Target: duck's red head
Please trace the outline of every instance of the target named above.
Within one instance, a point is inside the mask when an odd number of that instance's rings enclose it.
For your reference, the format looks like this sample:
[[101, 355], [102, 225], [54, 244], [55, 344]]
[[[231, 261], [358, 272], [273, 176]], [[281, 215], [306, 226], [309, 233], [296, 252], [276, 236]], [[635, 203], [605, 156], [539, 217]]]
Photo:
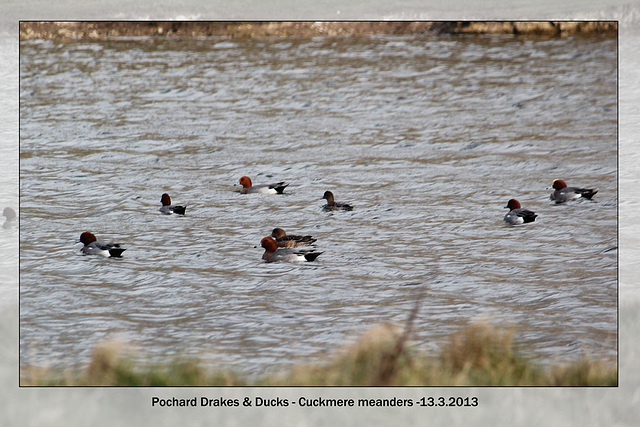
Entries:
[[567, 185], [565, 181], [558, 179], [557, 179], [553, 181], [552, 186], [555, 190], [560, 190], [567, 187]]
[[246, 176], [242, 176], [239, 180], [239, 182], [243, 187], [244, 188], [251, 188], [252, 186], [252, 182], [250, 178]]
[[261, 242], [261, 246], [268, 252], [272, 252], [277, 250], [277, 244], [273, 238], [267, 236], [267, 237], [262, 238]]
[[517, 209], [521, 208], [520, 202], [515, 199], [510, 199], [505, 207], [511, 209], [509, 210]]
[[79, 241], [86, 245], [96, 241], [97, 240], [95, 236], [95, 235], [90, 232], [83, 232], [80, 236], [80, 237]]
[[167, 206], [171, 205], [171, 201], [170, 197], [167, 193], [163, 193], [161, 197], [161, 202], [163, 206]]

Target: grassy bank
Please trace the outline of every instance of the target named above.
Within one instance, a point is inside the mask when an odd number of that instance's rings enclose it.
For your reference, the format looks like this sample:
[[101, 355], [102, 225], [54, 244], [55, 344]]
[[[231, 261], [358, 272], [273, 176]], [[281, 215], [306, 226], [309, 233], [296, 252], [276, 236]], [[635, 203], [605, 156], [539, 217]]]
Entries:
[[54, 39], [58, 40], [73, 39], [93, 39], [128, 36], [190, 37], [224, 36], [234, 38], [268, 36], [307, 36], [326, 35], [331, 36], [347, 34], [356, 35], [389, 34], [430, 34], [434, 35], [449, 34], [501, 34], [563, 36], [583, 34], [594, 34], [617, 35], [617, 22], [611, 21], [495, 21], [483, 22], [461, 21], [331, 21], [322, 22], [290, 21], [249, 22], [195, 21], [93, 21], [76, 22], [26, 21], [20, 23], [20, 39]]
[[438, 355], [425, 355], [409, 344], [407, 330], [387, 324], [381, 324], [369, 330], [354, 344], [338, 350], [327, 361], [297, 365], [288, 371], [275, 375], [269, 375], [251, 381], [239, 374], [229, 371], [211, 371], [194, 359], [177, 359], [165, 365], [145, 365], [135, 364], [122, 346], [113, 343], [97, 347], [88, 366], [82, 371], [65, 373], [26, 367], [21, 369], [21, 386], [47, 385], [72, 386], [237, 386], [260, 385], [301, 386], [562, 386], [617, 386], [617, 369], [615, 361], [604, 362], [584, 359], [573, 363], [545, 367], [517, 352], [513, 331], [497, 329], [485, 324], [474, 324], [451, 336]]

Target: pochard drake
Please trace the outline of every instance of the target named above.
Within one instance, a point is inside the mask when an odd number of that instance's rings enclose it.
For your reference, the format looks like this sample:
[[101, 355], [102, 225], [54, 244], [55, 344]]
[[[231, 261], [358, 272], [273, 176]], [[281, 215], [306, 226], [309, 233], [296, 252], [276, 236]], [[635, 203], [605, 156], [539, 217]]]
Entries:
[[289, 184], [284, 182], [285, 181], [271, 184], [265, 184], [257, 185], [253, 186], [250, 178], [246, 176], [242, 176], [239, 180], [239, 182], [243, 187], [240, 192], [243, 194], [255, 193], [274, 194], [282, 194], [284, 190]]
[[120, 244], [105, 243], [97, 241], [95, 235], [89, 232], [83, 232], [80, 236], [79, 240], [76, 243], [82, 242], [85, 246], [80, 251], [87, 255], [101, 255], [105, 257], [110, 257], [119, 258], [126, 249], [120, 247]]
[[314, 261], [322, 252], [317, 252], [313, 249], [304, 249], [282, 248], [279, 249], [275, 240], [271, 237], [268, 236], [261, 239], [261, 246], [266, 250], [261, 258], [268, 262], [272, 262], [285, 261], [289, 262]]
[[570, 200], [576, 199], [583, 198], [591, 200], [591, 199], [598, 191], [594, 189], [579, 188], [575, 187], [568, 187], [565, 181], [559, 179], [555, 179], [552, 184], [551, 189], [552, 187], [555, 191], [550, 195], [550, 199], [555, 201], [557, 203], [563, 203]]
[[173, 213], [183, 215], [185, 216], [186, 206], [176, 205], [172, 205], [170, 196], [165, 192], [161, 197], [162, 206], [159, 210], [162, 214], [170, 215]]
[[314, 243], [317, 239], [311, 238], [313, 237], [309, 235], [305, 236], [297, 235], [287, 235], [283, 229], [279, 228], [274, 228], [270, 236], [276, 241], [278, 247], [289, 248], [297, 247], [301, 246], [310, 245]]
[[13, 209], [9, 207], [5, 207], [3, 211], [3, 215], [6, 219], [4, 223], [3, 222], [3, 227], [4, 229], [8, 229], [12, 227], [16, 224], [16, 217], [17, 219], [16, 213]]
[[354, 209], [351, 205], [344, 203], [338, 203], [334, 201], [334, 194], [330, 191], [325, 191], [325, 192], [322, 198], [327, 200], [327, 204], [322, 208], [327, 211], [336, 210], [343, 210], [350, 211]]
[[520, 203], [515, 199], [510, 199], [507, 204], [504, 208], [509, 208], [510, 210], [504, 217], [504, 221], [508, 223], [513, 225], [534, 222], [538, 215], [531, 211], [527, 209], [522, 209]]

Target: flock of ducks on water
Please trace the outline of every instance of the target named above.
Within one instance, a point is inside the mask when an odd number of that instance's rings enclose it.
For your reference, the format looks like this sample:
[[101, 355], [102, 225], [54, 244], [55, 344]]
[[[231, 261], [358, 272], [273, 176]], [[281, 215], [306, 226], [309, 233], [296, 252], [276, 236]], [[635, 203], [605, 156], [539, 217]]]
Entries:
[[[289, 235], [281, 228], [275, 228], [270, 235], [263, 238], [259, 244], [266, 250], [262, 257], [266, 262], [289, 261], [313, 261], [322, 253], [313, 248], [302, 248], [300, 247], [313, 245], [316, 241], [312, 236]], [[99, 242], [93, 233], [86, 231], [81, 234], [79, 240], [75, 243], [83, 243], [81, 252], [87, 255], [99, 255], [114, 258], [120, 258], [125, 250], [119, 243]], [[283, 194], [284, 190], [289, 184], [283, 181], [275, 183], [254, 185], [249, 177], [243, 176], [239, 179], [239, 183], [242, 187], [240, 194]], [[169, 215], [174, 214], [185, 215], [187, 206], [185, 205], [172, 204], [171, 197], [165, 192], [161, 197], [162, 207], [158, 210], [164, 214]], [[328, 203], [322, 207], [326, 211], [334, 211], [338, 210], [349, 211], [354, 209], [350, 204], [336, 202], [332, 191], [325, 191], [323, 197]]]
[[[262, 237], [260, 244], [265, 251], [262, 257], [266, 262], [289, 261], [313, 261], [324, 252], [319, 252], [312, 248], [303, 248], [314, 244], [318, 240], [309, 235], [287, 235], [282, 228], [274, 228], [270, 236]], [[97, 241], [96, 236], [87, 231], [81, 234], [78, 241], [84, 244], [81, 252], [88, 255], [101, 255], [107, 257], [119, 258], [126, 249], [121, 247], [119, 243], [108, 243]], [[553, 189], [550, 199], [558, 203], [564, 203], [571, 200], [583, 198], [590, 200], [598, 191], [594, 189], [568, 187], [565, 181], [556, 178], [549, 189]], [[253, 185], [251, 179], [245, 175], [238, 180], [241, 186], [240, 194], [282, 194], [289, 184], [284, 181], [270, 184]], [[504, 217], [505, 222], [512, 225], [523, 224], [534, 222], [538, 215], [530, 210], [522, 208], [519, 202], [515, 199], [510, 199], [505, 207], [510, 210]], [[170, 196], [164, 192], [161, 197], [161, 205], [160, 212], [167, 215], [175, 214], [185, 215], [187, 205], [172, 205]], [[354, 209], [350, 204], [336, 202], [332, 191], [325, 191], [323, 197], [328, 203], [322, 207], [326, 211], [332, 211], [339, 210], [350, 211]], [[15, 212], [10, 208], [5, 208], [4, 215], [8, 219], [5, 223], [5, 229], [10, 217], [15, 219]]]

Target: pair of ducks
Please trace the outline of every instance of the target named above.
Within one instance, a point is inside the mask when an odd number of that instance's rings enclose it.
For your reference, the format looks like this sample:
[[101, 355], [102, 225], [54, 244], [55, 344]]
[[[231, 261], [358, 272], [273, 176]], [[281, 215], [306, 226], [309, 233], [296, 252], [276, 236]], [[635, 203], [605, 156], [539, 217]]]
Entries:
[[322, 252], [318, 252], [314, 249], [310, 248], [298, 248], [302, 246], [312, 245], [317, 240], [308, 235], [304, 236], [300, 235], [287, 235], [283, 229], [279, 228], [275, 228], [269, 236], [262, 238], [260, 245], [266, 250], [261, 258], [268, 262], [286, 261], [290, 262], [305, 261], [314, 261]]
[[[98, 255], [115, 258], [121, 258], [123, 253], [126, 249], [121, 247], [119, 243], [109, 243], [98, 241], [94, 234], [90, 232], [82, 232], [77, 243], [83, 243], [84, 245], [81, 252], [87, 255]], [[161, 197], [161, 202], [162, 206], [159, 210], [162, 214], [169, 215], [174, 214], [185, 215], [186, 210], [186, 206], [172, 204], [170, 196], [165, 192]]]
[[[590, 200], [598, 191], [594, 189], [590, 189], [574, 187], [568, 187], [565, 181], [557, 179], [553, 181], [551, 188], [555, 191], [550, 195], [550, 199], [556, 202], [556, 204], [563, 203], [575, 199], [584, 198]], [[522, 208], [519, 202], [515, 199], [510, 199], [505, 207], [511, 209], [504, 217], [504, 221], [512, 225], [528, 223], [534, 222], [538, 215], [527, 209]]]
[[[261, 246], [266, 249], [262, 258], [268, 262], [281, 261], [314, 261], [321, 253], [309, 248], [299, 249], [293, 249], [300, 246], [309, 245], [317, 241], [310, 236], [287, 236], [284, 230], [276, 227], [271, 235], [262, 239]], [[82, 253], [90, 255], [101, 255], [107, 257], [120, 258], [126, 249], [121, 247], [118, 243], [99, 242], [92, 232], [83, 232], [76, 243], [83, 243]], [[243, 186], [241, 194], [257, 193], [276, 194], [282, 194], [288, 184], [283, 182], [253, 186], [250, 178], [243, 175], [238, 182]], [[160, 212], [167, 215], [176, 214], [185, 215], [187, 205], [172, 205], [169, 194], [165, 193], [161, 197], [161, 205]], [[326, 210], [350, 210], [354, 208], [348, 204], [335, 202], [333, 193], [326, 191], [323, 197], [328, 203], [322, 208]]]
[[[283, 181], [278, 183], [253, 185], [251, 179], [246, 176], [242, 176], [239, 180], [240, 186], [241, 184], [243, 188], [239, 191], [243, 194], [257, 193], [270, 194], [283, 194], [284, 190], [289, 184]], [[327, 200], [327, 204], [322, 208], [325, 210], [343, 210], [350, 211], [354, 209], [350, 204], [335, 202], [334, 196], [331, 191], [325, 191], [325, 192], [322, 198]]]

